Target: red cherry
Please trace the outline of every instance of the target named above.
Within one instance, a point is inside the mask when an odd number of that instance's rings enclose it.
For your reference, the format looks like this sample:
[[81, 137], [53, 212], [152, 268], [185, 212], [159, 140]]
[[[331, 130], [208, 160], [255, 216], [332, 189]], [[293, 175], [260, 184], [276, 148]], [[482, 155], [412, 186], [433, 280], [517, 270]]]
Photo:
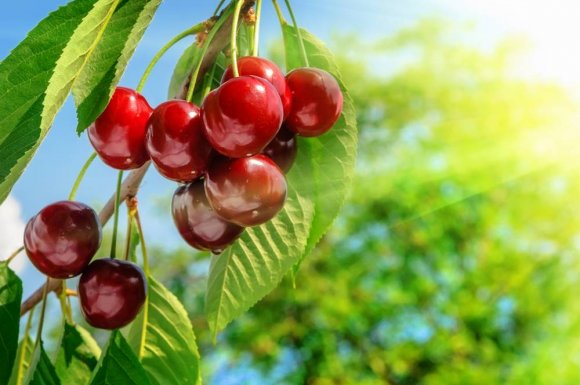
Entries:
[[105, 164], [116, 169], [123, 170], [134, 169], [143, 165], [149, 158], [145, 146], [145, 138], [147, 121], [151, 114], [152, 110], [145, 98], [134, 90], [122, 87], [117, 87], [109, 103], [103, 112], [89, 128], [88, 133], [90, 141], [96, 151]]
[[193, 247], [202, 250], [210, 250], [215, 253], [219, 253], [229, 246], [240, 236], [244, 228], [226, 221], [217, 215], [208, 202], [204, 188], [204, 183], [201, 179], [188, 185], [180, 186], [174, 194], [172, 202], [172, 213], [175, 224], [179, 232], [185, 241]]
[[278, 132], [283, 118], [283, 109], [281, 100], [275, 88], [266, 80], [253, 76], [242, 76], [229, 80], [213, 91], [208, 94], [202, 105], [202, 111], [205, 133], [212, 147], [225, 156], [236, 158], [252, 155], [261, 152]]
[[86, 269], [81, 276], [78, 285], [78, 293], [82, 312], [87, 322], [92, 326], [103, 329], [117, 329], [127, 325], [136, 317], [145, 301], [147, 293], [146, 279], [142, 270], [136, 265], [130, 262], [105, 258], [93, 261]]
[[146, 140], [147, 149], [155, 167], [166, 178], [180, 182], [187, 182], [195, 180], [205, 172], [212, 150], [203, 133], [203, 124], [199, 107], [186, 101], [180, 100], [171, 100], [163, 103], [156, 107], [149, 119]]
[[299, 135], [307, 137], [312, 137], [321, 135], [330, 130], [339, 117], [342, 111], [343, 101], [343, 96], [338, 83], [334, 77], [324, 70], [313, 68], [298, 68], [287, 74], [286, 79], [292, 94], [292, 106], [291, 111], [286, 121], [286, 126]]
[[[248, 76], [252, 75], [266, 80], [272, 84], [276, 89], [282, 101], [284, 114], [284, 120], [290, 112], [291, 102], [291, 92], [287, 86], [286, 81], [282, 72], [276, 64], [269, 60], [261, 57], [251, 56], [245, 56], [247, 57], [242, 57], [237, 60], [238, 69], [240, 76]], [[224, 73], [221, 82], [222, 84], [231, 79], [234, 78], [232, 67], [230, 64]]]
[[218, 214], [226, 220], [245, 227], [259, 225], [273, 218], [282, 208], [286, 199], [287, 187], [285, 178], [279, 167], [265, 155], [260, 154], [249, 157], [236, 159], [219, 158], [209, 167], [205, 181], [205, 189], [209, 203]]
[[273, 160], [280, 168], [286, 174], [291, 168], [295, 160], [297, 153], [297, 141], [294, 133], [283, 126], [277, 135], [264, 150], [263, 153]]
[[101, 240], [101, 226], [96, 212], [88, 206], [82, 203], [70, 201], [60, 201], [45, 207], [27, 223], [24, 234], [24, 247], [32, 263], [43, 273], [51, 278], [66, 279], [80, 274], [89, 263], [99, 248]]

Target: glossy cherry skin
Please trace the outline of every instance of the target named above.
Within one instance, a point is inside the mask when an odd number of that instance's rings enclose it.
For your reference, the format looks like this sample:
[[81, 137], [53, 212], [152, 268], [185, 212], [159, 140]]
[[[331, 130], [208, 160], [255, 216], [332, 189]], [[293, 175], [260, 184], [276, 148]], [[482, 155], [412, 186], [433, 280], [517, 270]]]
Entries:
[[286, 122], [287, 127], [299, 135], [307, 137], [313, 137], [321, 135], [330, 130], [338, 119], [342, 111], [343, 103], [343, 96], [338, 83], [334, 77], [324, 70], [313, 68], [299, 68], [289, 72], [286, 76], [287, 84], [291, 91], [292, 95], [292, 106]]
[[172, 202], [172, 213], [175, 224], [179, 232], [185, 241], [194, 248], [201, 250], [210, 250], [215, 253], [221, 252], [230, 245], [242, 234], [244, 228], [235, 224], [228, 222], [216, 214], [209, 204], [206, 195], [204, 187], [204, 181], [198, 180], [188, 185], [180, 186], [174, 194]]
[[202, 105], [202, 113], [206, 137], [214, 149], [227, 157], [236, 158], [252, 155], [261, 152], [276, 135], [282, 122], [283, 116], [283, 109], [281, 100], [275, 88], [266, 80], [253, 76], [241, 76], [227, 81], [215, 90], [208, 94]]
[[287, 173], [291, 168], [296, 158], [298, 145], [295, 134], [283, 126], [277, 135], [264, 150], [262, 153], [266, 155], [276, 163], [284, 173]]
[[135, 264], [130, 262], [106, 258], [93, 261], [85, 270], [79, 279], [78, 288], [78, 293], [82, 312], [87, 322], [94, 327], [104, 329], [117, 329], [127, 325], [136, 317], [145, 301], [147, 293], [146, 279], [142, 270]]
[[180, 182], [189, 182], [198, 178], [205, 172], [211, 155], [212, 149], [203, 132], [203, 125], [200, 109], [194, 104], [181, 100], [173, 100], [162, 103], [155, 108], [149, 120], [146, 139], [146, 146], [152, 161], [160, 174], [169, 179]]
[[287, 184], [283, 173], [277, 165], [269, 158], [261, 153], [250, 157], [234, 159], [219, 158], [209, 166], [205, 181], [205, 189], [208, 200], [213, 209], [224, 219], [244, 227], [255, 226], [266, 222], [274, 217], [283, 207], [287, 193]]
[[99, 248], [101, 241], [101, 226], [96, 212], [88, 206], [82, 203], [70, 201], [60, 201], [45, 207], [27, 223], [24, 234], [24, 247], [29, 258], [39, 271], [52, 278], [64, 279], [73, 277], [80, 274], [89, 263]]
[[149, 158], [145, 145], [147, 122], [153, 110], [144, 97], [132, 89], [117, 87], [109, 103], [103, 112], [88, 129], [89, 139], [95, 150], [104, 163], [115, 169], [122, 170], [134, 169], [143, 165]]
[[[247, 76], [251, 75], [259, 77], [268, 81], [275, 87], [282, 101], [284, 114], [284, 120], [290, 112], [291, 102], [291, 93], [286, 83], [286, 80], [280, 68], [273, 62], [265, 58], [254, 56], [240, 57], [237, 62], [239, 75], [242, 76]], [[233, 72], [231, 64], [222, 75], [222, 84], [234, 77]]]

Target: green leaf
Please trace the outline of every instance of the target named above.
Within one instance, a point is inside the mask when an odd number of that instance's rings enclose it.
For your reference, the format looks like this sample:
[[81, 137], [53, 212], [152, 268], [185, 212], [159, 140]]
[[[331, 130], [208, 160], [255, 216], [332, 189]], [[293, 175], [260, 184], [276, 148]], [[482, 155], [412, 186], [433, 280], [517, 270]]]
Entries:
[[[193, 70], [195, 65], [199, 59], [200, 49], [195, 43], [186, 49], [181, 56], [178, 61], [173, 72], [168, 91], [168, 98], [172, 99], [181, 92], [181, 88], [189, 75]], [[217, 57], [214, 66], [215, 68], [209, 71], [204, 77], [203, 84], [196, 84], [196, 90], [199, 86], [199, 90], [194, 93], [193, 100], [196, 104], [201, 104], [201, 90], [208, 86], [213, 89], [219, 86], [222, 77], [228, 64], [224, 54], [220, 53]], [[213, 70], [213, 77], [211, 75]]]
[[197, 44], [192, 44], [185, 50], [178, 60], [174, 69], [170, 82], [168, 89], [168, 93], [167, 98], [172, 99], [181, 92], [181, 88], [187, 77], [192, 70], [194, 66], [194, 62], [200, 50]]
[[12, 186], [21, 174], [50, 128], [57, 112], [62, 106], [75, 79], [87, 61], [100, 37], [116, 4], [116, 0], [75, 0], [51, 14], [37, 25], [29, 34], [0, 64], [0, 158], [2, 162], [0, 166], [0, 203], [6, 198]]
[[35, 347], [31, 362], [27, 372], [26, 378], [24, 382], [25, 385], [60, 385], [61, 383], [52, 364], [45, 351], [41, 342]]
[[22, 385], [25, 379], [25, 375], [30, 365], [33, 353], [33, 349], [34, 343], [29, 336], [25, 336], [20, 343], [18, 347], [16, 358], [12, 371], [8, 385]]
[[[338, 214], [344, 203], [352, 182], [356, 157], [357, 143], [357, 132], [356, 113], [352, 99], [342, 80], [339, 69], [330, 50], [318, 38], [302, 28], [301, 32], [310, 66], [325, 70], [332, 74], [339, 82], [344, 98], [343, 112], [335, 125], [327, 134], [314, 138], [298, 138], [299, 156], [307, 158], [310, 164], [309, 171], [311, 182], [302, 186], [305, 194], [312, 198], [315, 206], [315, 214], [306, 249], [303, 258], [309, 254], [329, 228]], [[287, 67], [288, 71], [302, 66], [300, 50], [294, 27], [286, 24], [283, 28]], [[290, 178], [295, 177], [291, 173]]]
[[129, 61], [162, 0], [122, 0], [118, 5], [108, 24], [100, 41], [73, 85], [72, 91], [77, 107], [78, 125], [76, 130], [80, 133], [85, 129], [99, 116], [106, 106], [113, 92]]
[[22, 282], [15, 273], [11, 270], [6, 262], [0, 262], [0, 325], [2, 329], [0, 333], [0, 384], [7, 384], [15, 359], [18, 346], [18, 340], [20, 317], [20, 305], [22, 298]]
[[[214, 335], [231, 321], [248, 309], [277, 286], [284, 276], [300, 258], [305, 248], [314, 214], [312, 202], [300, 193], [301, 180], [289, 180], [289, 194], [284, 208], [272, 221], [260, 226], [246, 229], [240, 240], [220, 255], [212, 256], [206, 298], [206, 313], [210, 327]], [[298, 169], [302, 169], [306, 163], [302, 159], [293, 166]]]
[[247, 23], [242, 23], [239, 28], [237, 36], [238, 52], [238, 57], [250, 56], [251, 52], [251, 40], [253, 32], [253, 28], [246, 24]]
[[74, 385], [87, 384], [91, 377], [92, 371], [96, 367], [101, 350], [88, 331], [77, 325], [71, 325], [65, 322], [64, 332], [55, 364], [56, 371], [62, 383]]
[[[344, 201], [352, 180], [357, 144], [357, 133], [354, 107], [348, 92], [342, 83], [339, 71], [331, 53], [318, 39], [304, 30], [307, 53], [313, 66], [329, 71], [339, 80], [344, 96], [344, 107], [342, 115], [332, 130], [318, 138], [299, 139], [297, 160], [287, 177], [289, 188], [289, 194], [285, 207], [276, 218], [264, 225], [246, 230], [241, 239], [221, 255], [212, 257], [206, 299], [206, 313], [210, 328], [214, 335], [231, 321], [247, 310], [276, 287], [285, 275], [309, 253], [328, 229], [337, 215]], [[299, 67], [300, 59], [297, 41], [290, 38], [295, 31], [286, 26], [284, 32], [289, 68]]]
[[152, 385], [192, 385], [201, 383], [199, 362], [200, 358], [190, 320], [184, 307], [170, 291], [152, 277], [148, 277], [148, 295], [145, 307], [131, 327], [128, 339], [131, 346], [146, 370]]
[[102, 355], [89, 385], [150, 385], [146, 372], [132, 351], [127, 342], [119, 331], [115, 330], [111, 334], [105, 351]]

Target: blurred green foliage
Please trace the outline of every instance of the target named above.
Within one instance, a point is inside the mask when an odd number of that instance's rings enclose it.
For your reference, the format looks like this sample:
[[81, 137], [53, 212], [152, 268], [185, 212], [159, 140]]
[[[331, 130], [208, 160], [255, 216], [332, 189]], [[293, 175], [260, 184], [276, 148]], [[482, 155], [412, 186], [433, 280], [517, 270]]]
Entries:
[[211, 346], [203, 316], [203, 294], [208, 261], [197, 253], [197, 263], [191, 264], [191, 251], [168, 253], [157, 249], [155, 271], [189, 307], [205, 360], [213, 362], [206, 371], [212, 384], [345, 384], [368, 385], [391, 384], [457, 385], [462, 384], [563, 385], [580, 383], [580, 303], [574, 300], [579, 287], [580, 207], [576, 201], [580, 191], [576, 154], [579, 124], [577, 103], [559, 86], [523, 78], [509, 66], [520, 44], [509, 40], [490, 53], [465, 45], [460, 36], [466, 31], [435, 22], [425, 22], [395, 36], [367, 43], [354, 36], [341, 37], [336, 53], [358, 109], [360, 143], [357, 175], [350, 200], [334, 227], [297, 272], [295, 290], [289, 279], [219, 336], [217, 347]]

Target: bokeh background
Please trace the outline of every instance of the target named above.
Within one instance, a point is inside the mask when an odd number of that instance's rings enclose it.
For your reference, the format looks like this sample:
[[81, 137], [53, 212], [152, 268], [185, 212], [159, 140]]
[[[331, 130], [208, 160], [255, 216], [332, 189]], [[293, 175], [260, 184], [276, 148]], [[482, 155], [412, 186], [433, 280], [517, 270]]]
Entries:
[[[176, 185], [151, 172], [146, 177], [140, 197], [142, 216], [156, 274], [179, 296], [189, 310], [204, 360], [206, 384], [268, 384], [447, 385], [462, 384], [575, 385], [580, 383], [580, 191], [580, 91], [580, 58], [578, 47], [580, 4], [574, 0], [465, 0], [357, 0], [292, 1], [300, 24], [327, 42], [333, 48], [358, 110], [360, 148], [351, 195], [337, 222], [297, 273], [295, 289], [289, 279], [211, 343], [203, 316], [203, 297], [209, 256], [189, 249], [173, 228], [168, 205]], [[74, 105], [69, 101], [57, 118], [53, 129], [10, 196], [0, 207], [0, 260], [20, 245], [24, 223], [46, 204], [65, 198], [82, 163], [92, 151], [86, 136], [76, 137]], [[218, 1], [164, 1], [136, 53], [121, 84], [134, 87], [153, 54], [175, 34], [210, 15]], [[0, 13], [0, 57], [5, 57], [39, 20], [65, 0], [3, 2]], [[79, 190], [78, 199], [101, 207], [114, 189], [116, 173], [96, 161]], [[143, 91], [153, 106], [165, 100], [173, 66], [190, 41], [184, 41], [163, 58]], [[270, 2], [264, 1], [261, 54], [280, 60], [282, 53], [279, 27]], [[44, 281], [22, 254], [13, 264], [24, 280], [26, 296]], [[56, 303], [50, 315], [53, 326], [60, 321]]]

